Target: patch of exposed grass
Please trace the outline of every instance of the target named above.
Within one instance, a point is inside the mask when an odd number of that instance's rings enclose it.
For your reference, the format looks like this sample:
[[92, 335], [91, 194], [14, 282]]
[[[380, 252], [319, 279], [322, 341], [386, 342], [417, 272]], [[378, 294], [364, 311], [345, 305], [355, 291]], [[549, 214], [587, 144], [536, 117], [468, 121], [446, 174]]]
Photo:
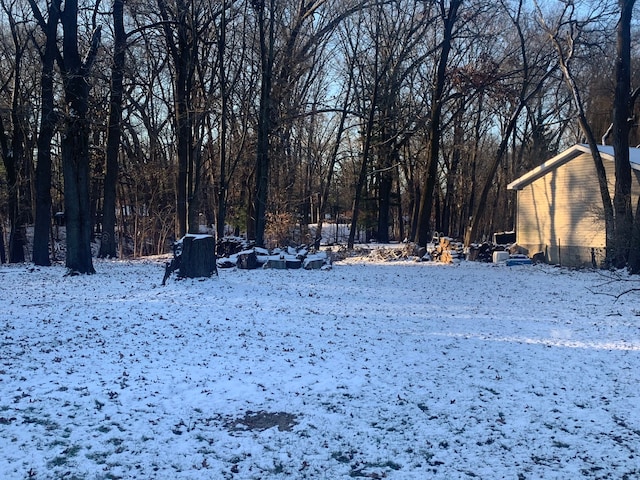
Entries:
[[93, 461], [97, 464], [101, 465], [105, 464], [110, 454], [109, 452], [93, 452], [86, 455], [86, 458]]
[[43, 426], [47, 431], [51, 431], [56, 430], [60, 428], [59, 424], [55, 422], [48, 418], [43, 418], [32, 416], [25, 416], [23, 419], [23, 423], [28, 424], [33, 424]]

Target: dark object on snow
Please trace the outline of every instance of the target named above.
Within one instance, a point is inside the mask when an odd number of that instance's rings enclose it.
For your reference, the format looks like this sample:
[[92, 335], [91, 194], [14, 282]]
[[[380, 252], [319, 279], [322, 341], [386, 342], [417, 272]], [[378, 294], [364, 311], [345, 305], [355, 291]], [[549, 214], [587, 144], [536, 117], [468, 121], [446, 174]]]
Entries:
[[188, 235], [182, 238], [182, 249], [180, 271], [180, 276], [190, 278], [211, 277], [214, 273], [217, 274], [215, 247], [215, 240], [213, 236], [207, 235]]
[[167, 280], [174, 271], [178, 272], [177, 276], [180, 278], [193, 278], [210, 277], [214, 274], [218, 274], [216, 265], [215, 240], [213, 236], [207, 235], [187, 235], [179, 241], [175, 243], [173, 248], [174, 254], [172, 261], [167, 263], [165, 267], [165, 274], [161, 285], [165, 285]]
[[299, 259], [293, 259], [289, 260], [286, 260], [286, 268], [289, 269], [300, 269], [302, 265], [302, 261]]
[[467, 260], [471, 261], [484, 262], [489, 263], [493, 261], [493, 251], [502, 251], [505, 249], [502, 247], [493, 246], [488, 243], [484, 243], [479, 245], [472, 245], [469, 249]]
[[531, 258], [530, 260], [526, 255], [517, 254], [519, 255], [511, 255], [505, 262], [506, 266], [532, 265], [530, 264], [532, 264]]
[[516, 235], [514, 231], [510, 232], [502, 232], [494, 233], [493, 238], [494, 236], [494, 244], [500, 245], [511, 244], [516, 242]]
[[545, 255], [544, 252], [538, 252], [534, 254], [531, 259], [534, 264], [537, 264], [546, 263]]
[[165, 267], [165, 271], [163, 279], [161, 285], [165, 287], [166, 282], [173, 272], [178, 271], [180, 267], [181, 255], [182, 243], [179, 241], [173, 243], [172, 248], [174, 257], [170, 262], [166, 262]]
[[242, 269], [249, 269], [247, 270], [256, 269], [260, 266], [255, 251], [252, 251], [244, 253], [240, 253], [237, 258], [237, 268]]
[[235, 262], [234, 262], [229, 259], [220, 259], [217, 263], [217, 267], [222, 269], [233, 268], [237, 266]]
[[309, 270], [318, 270], [322, 268], [325, 264], [325, 260], [321, 258], [311, 258], [313, 259], [306, 258], [303, 265], [304, 269]]
[[239, 237], [230, 237], [226, 236], [218, 239], [216, 247], [217, 258], [229, 257], [235, 254], [241, 253], [242, 251], [251, 249], [255, 246], [255, 242], [246, 240]]
[[287, 263], [285, 259], [283, 258], [269, 258], [265, 264], [264, 268], [279, 269], [286, 269], [287, 267]]

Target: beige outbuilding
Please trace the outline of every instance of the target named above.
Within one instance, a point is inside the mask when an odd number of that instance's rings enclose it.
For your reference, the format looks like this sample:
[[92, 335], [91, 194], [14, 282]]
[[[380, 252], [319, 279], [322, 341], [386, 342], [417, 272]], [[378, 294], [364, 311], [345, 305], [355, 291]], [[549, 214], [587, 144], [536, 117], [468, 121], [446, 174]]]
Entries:
[[[509, 184], [508, 189], [517, 191], [516, 242], [530, 256], [540, 252], [548, 263], [569, 266], [602, 266], [605, 257], [607, 245], [602, 199], [593, 157], [587, 145], [577, 144], [550, 159]], [[640, 191], [640, 149], [632, 148], [629, 153], [632, 170], [632, 204], [635, 209]], [[598, 146], [605, 167], [611, 197], [613, 198], [615, 174], [613, 146]]]

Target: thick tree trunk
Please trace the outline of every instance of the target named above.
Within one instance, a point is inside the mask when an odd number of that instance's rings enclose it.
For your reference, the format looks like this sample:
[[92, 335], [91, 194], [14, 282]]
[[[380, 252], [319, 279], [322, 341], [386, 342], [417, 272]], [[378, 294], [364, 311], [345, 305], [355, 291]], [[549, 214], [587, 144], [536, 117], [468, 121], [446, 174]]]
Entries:
[[182, 249], [180, 263], [180, 276], [190, 278], [209, 277], [217, 273], [215, 249], [215, 237], [207, 235], [186, 235], [182, 241]]
[[2, 264], [6, 263], [5, 245], [4, 240], [4, 230], [2, 226], [2, 222], [0, 222], [0, 264]]
[[78, 6], [77, 0], [68, 0], [61, 15], [64, 36], [63, 41], [64, 67], [63, 73], [65, 100], [67, 107], [62, 145], [62, 162], [63, 166], [65, 215], [67, 242], [66, 257], [66, 265], [70, 272], [89, 274], [95, 273], [92, 261], [91, 242], [92, 224], [89, 187], [90, 173], [89, 142], [89, 126], [87, 117], [90, 86], [88, 82], [89, 71], [95, 59], [100, 38], [100, 27], [94, 32], [90, 51], [85, 60], [81, 59], [78, 47], [78, 33], [77, 28]]
[[69, 117], [65, 123], [65, 133], [62, 145], [62, 156], [64, 183], [64, 195], [66, 235], [66, 266], [70, 271], [80, 273], [95, 273], [92, 263], [91, 244], [91, 224], [89, 187], [88, 130], [85, 118], [80, 117], [76, 119]]
[[10, 226], [9, 245], [9, 263], [21, 263], [25, 261], [25, 254], [24, 249], [26, 242], [26, 233], [23, 221], [23, 213], [21, 212], [20, 189], [17, 172], [21, 155], [20, 153], [11, 159], [14, 164], [12, 173], [7, 172], [8, 182], [8, 203]]
[[613, 203], [614, 215], [613, 266], [617, 268], [624, 268], [627, 264], [633, 228], [633, 219], [631, 195], [631, 168], [629, 160], [629, 135], [633, 114], [631, 106], [631, 34], [630, 27], [635, 0], [619, 0], [620, 16], [616, 32], [617, 40], [615, 74], [616, 81], [613, 110], [613, 126], [612, 139], [615, 163], [615, 187]]
[[446, 190], [444, 196], [442, 220], [442, 231], [449, 236], [456, 236], [457, 232], [452, 231], [455, 227], [455, 222], [453, 221], [454, 211], [453, 207], [455, 182], [457, 176], [457, 172], [461, 159], [461, 149], [464, 139], [464, 133], [461, 124], [461, 118], [464, 112], [464, 99], [461, 99], [461, 104], [458, 112], [454, 120], [454, 141], [453, 150], [448, 167], [446, 183]]
[[[390, 240], [389, 231], [391, 207], [391, 196], [393, 185], [393, 170], [389, 170], [381, 173], [379, 181], [378, 196], [378, 209], [377, 232], [377, 236], [376, 240], [380, 243], [389, 243]], [[390, 166], [385, 167], [390, 169]]]
[[395, 149], [394, 140], [387, 122], [393, 122], [394, 118], [393, 108], [390, 104], [390, 98], [389, 97], [381, 99], [383, 112], [381, 116], [385, 119], [379, 127], [379, 135], [380, 143], [377, 147], [377, 224], [376, 241], [380, 243], [389, 243], [389, 229], [391, 209], [391, 198], [395, 169], [393, 165], [397, 160], [398, 155]]
[[628, 267], [629, 273], [636, 275], [640, 273], [640, 196], [637, 201], [636, 209], [631, 238], [631, 246], [629, 254]]
[[115, 233], [116, 219], [116, 189], [119, 169], [118, 158], [121, 135], [122, 104], [123, 92], [123, 83], [126, 43], [126, 37], [123, 20], [123, 14], [124, 0], [115, 0], [113, 7], [114, 35], [114, 55], [112, 68], [110, 109], [109, 114], [106, 153], [106, 169], [104, 185], [104, 193], [102, 223], [102, 231], [99, 258], [115, 258], [117, 254], [117, 241]]
[[253, 207], [254, 223], [254, 233], [256, 245], [263, 246], [266, 220], [270, 163], [269, 152], [269, 139], [271, 134], [273, 109], [272, 104], [272, 88], [274, 57], [274, 34], [275, 22], [274, 1], [270, 0], [269, 18], [265, 20], [265, 2], [260, 2], [255, 5], [258, 15], [261, 64], [261, 84], [257, 136], [255, 192]]
[[14, 127], [12, 145], [13, 177], [9, 183], [9, 191], [10, 197], [9, 201], [10, 209], [9, 215], [11, 224], [11, 230], [9, 244], [9, 263], [21, 263], [25, 261], [26, 230], [25, 225], [25, 212], [23, 211], [21, 191], [22, 186], [20, 180], [24, 174], [24, 165], [26, 133], [23, 128], [24, 120], [18, 118], [17, 113], [18, 105], [15, 103], [12, 114]]
[[[393, 187], [397, 168], [393, 165], [399, 161], [399, 155], [394, 144], [384, 148], [382, 152], [384, 159], [380, 166], [382, 171], [379, 172], [378, 187], [378, 207], [377, 230], [377, 241], [380, 243], [389, 243], [390, 239], [389, 227], [391, 223], [391, 208]], [[390, 138], [387, 143], [393, 143]]]

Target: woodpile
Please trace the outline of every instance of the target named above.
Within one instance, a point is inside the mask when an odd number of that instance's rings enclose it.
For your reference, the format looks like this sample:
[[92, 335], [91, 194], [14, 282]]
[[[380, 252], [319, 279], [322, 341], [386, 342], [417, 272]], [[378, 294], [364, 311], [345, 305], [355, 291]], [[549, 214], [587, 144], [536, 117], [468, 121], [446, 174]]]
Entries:
[[504, 248], [497, 249], [496, 246], [486, 242], [481, 244], [472, 244], [469, 248], [467, 254], [467, 260], [471, 261], [484, 262], [488, 263], [492, 262], [493, 252], [497, 250], [504, 250]]
[[439, 236], [439, 242], [429, 251], [428, 249], [427, 253], [431, 258], [431, 260], [449, 264], [459, 260], [463, 257], [463, 248], [462, 244], [458, 242], [453, 242], [450, 238], [443, 236]]
[[218, 239], [216, 243], [216, 253], [219, 258], [230, 257], [230, 256], [241, 252], [251, 250], [255, 246], [255, 242], [244, 239], [240, 237], [230, 236], [226, 236]]

